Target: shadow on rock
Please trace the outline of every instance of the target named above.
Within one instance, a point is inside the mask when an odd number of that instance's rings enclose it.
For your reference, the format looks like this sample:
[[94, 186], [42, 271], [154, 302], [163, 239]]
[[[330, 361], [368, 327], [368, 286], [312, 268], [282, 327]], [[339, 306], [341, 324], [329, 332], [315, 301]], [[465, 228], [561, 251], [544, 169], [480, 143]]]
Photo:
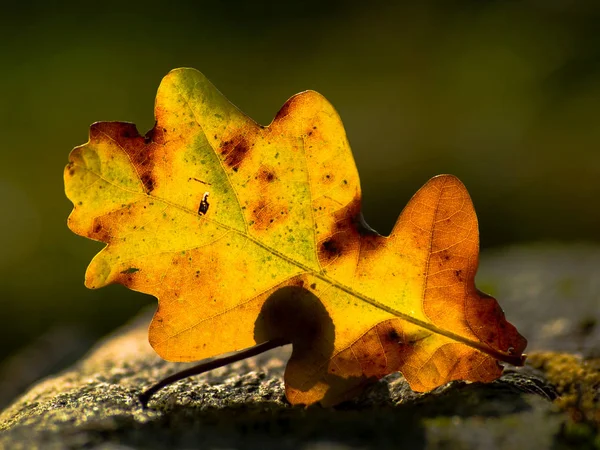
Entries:
[[546, 385], [537, 383], [530, 373], [507, 372], [502, 379], [490, 384], [454, 382], [427, 394], [419, 394], [412, 392], [405, 381], [397, 375], [395, 380], [381, 381], [373, 386], [357, 399], [329, 409], [313, 406], [308, 408], [292, 407], [280, 401], [239, 404], [224, 408], [204, 407], [200, 404], [188, 405], [157, 405], [163, 414], [142, 423], [131, 417], [123, 417], [111, 431], [87, 431], [88, 444], [112, 441], [138, 448], [184, 448], [192, 446], [272, 449], [301, 448], [311, 443], [355, 447], [425, 449], [426, 435], [423, 419], [450, 417], [469, 417], [495, 418], [529, 411], [532, 407], [525, 394], [534, 394], [549, 401], [554, 392]]
[[306, 409], [298, 407], [286, 407], [271, 403], [265, 403], [224, 409], [200, 409], [193, 407], [176, 406], [163, 416], [142, 424], [131, 418], [118, 425], [118, 429], [108, 433], [87, 434], [87, 446], [112, 441], [138, 448], [158, 449], [169, 448], [237, 448], [280, 449], [304, 447], [308, 444], [335, 444], [353, 447], [384, 448], [397, 447], [419, 449], [426, 447], [424, 429], [407, 408], [373, 408], [368, 414], [363, 410], [337, 410], [314, 407]]

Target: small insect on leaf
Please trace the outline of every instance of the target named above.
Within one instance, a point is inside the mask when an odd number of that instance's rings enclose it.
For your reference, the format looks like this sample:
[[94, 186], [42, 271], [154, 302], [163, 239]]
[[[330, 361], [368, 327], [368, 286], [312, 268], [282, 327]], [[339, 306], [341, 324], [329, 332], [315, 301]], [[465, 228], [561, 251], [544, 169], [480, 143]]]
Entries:
[[[86, 285], [94, 288], [116, 283], [156, 296], [160, 304], [150, 327], [149, 341], [159, 355], [171, 361], [193, 361], [272, 342], [293, 342], [294, 351], [285, 371], [286, 396], [291, 403], [332, 405], [356, 395], [364, 386], [390, 373], [400, 370], [415, 391], [428, 391], [453, 379], [488, 382], [502, 374], [498, 361], [522, 366], [526, 341], [506, 319], [497, 301], [474, 286], [480, 246], [476, 213], [465, 186], [453, 175], [440, 175], [429, 180], [407, 203], [389, 236], [380, 235], [366, 225], [362, 217], [360, 180], [342, 123], [333, 106], [319, 93], [307, 90], [288, 99], [269, 126], [260, 126], [235, 107], [200, 73], [192, 69], [176, 69], [163, 78], [155, 103], [156, 125], [145, 140], [130, 123], [101, 122], [91, 125], [89, 142], [73, 150], [64, 174], [67, 197], [75, 204], [68, 223], [73, 232], [108, 244], [91, 262], [86, 273]], [[209, 269], [200, 289], [197, 277]]]
[[209, 206], [208, 200], [209, 192], [205, 192], [200, 203], [198, 210], [198, 214], [206, 214], [208, 210]]

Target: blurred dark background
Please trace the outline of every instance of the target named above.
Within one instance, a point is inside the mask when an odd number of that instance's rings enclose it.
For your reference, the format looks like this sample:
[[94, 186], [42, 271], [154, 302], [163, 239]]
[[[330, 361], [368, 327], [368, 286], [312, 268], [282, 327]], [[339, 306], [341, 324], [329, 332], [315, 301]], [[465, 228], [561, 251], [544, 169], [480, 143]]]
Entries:
[[[0, 405], [3, 376], [26, 383], [28, 374], [46, 373], [78, 355], [103, 334], [122, 323], [144, 305], [155, 305], [155, 299], [114, 286], [91, 292], [83, 287], [84, 269], [101, 245], [73, 235], [65, 225], [71, 206], [63, 194], [62, 172], [70, 150], [86, 141], [89, 124], [102, 120], [134, 121], [143, 134], [153, 126], [153, 98], [162, 77], [173, 68], [187, 66], [199, 69], [235, 104], [260, 123], [267, 125], [286, 99], [297, 92], [311, 88], [324, 94], [340, 112], [355, 154], [364, 193], [363, 211], [370, 226], [387, 234], [408, 198], [432, 175], [451, 172], [462, 179], [472, 195], [479, 216], [482, 248], [532, 241], [598, 241], [600, 220], [600, 2], [595, 0], [453, 1], [394, 2], [337, 0], [224, 2], [210, 1], [164, 2], [152, 1], [65, 2], [23, 1], [4, 7], [0, 16], [0, 197], [3, 207], [0, 216], [0, 362]], [[39, 369], [23, 366], [37, 360]]]

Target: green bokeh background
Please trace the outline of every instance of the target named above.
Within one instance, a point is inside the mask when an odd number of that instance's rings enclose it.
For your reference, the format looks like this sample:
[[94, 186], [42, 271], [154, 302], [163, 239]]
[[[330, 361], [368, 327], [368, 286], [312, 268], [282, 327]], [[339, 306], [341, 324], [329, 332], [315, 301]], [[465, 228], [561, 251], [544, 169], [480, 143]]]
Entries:
[[235, 104], [260, 123], [267, 125], [284, 101], [296, 92], [311, 88], [324, 94], [340, 112], [355, 154], [364, 193], [363, 213], [371, 226], [386, 234], [410, 196], [432, 175], [451, 172], [461, 178], [470, 191], [479, 215], [482, 247], [500, 246], [521, 241], [597, 241], [600, 221], [600, 2], [567, 0], [398, 2], [306, 0], [300, 3], [262, 0], [250, 2], [149, 2], [64, 2], [60, 5], [26, 1], [4, 8], [0, 17], [0, 198], [3, 206], [0, 216], [0, 359], [55, 327], [75, 326], [90, 341], [118, 325], [144, 305], [154, 304], [155, 299], [115, 286], [92, 292], [83, 288], [84, 269], [101, 245], [72, 234], [65, 225], [71, 206], [64, 196], [62, 174], [70, 149], [87, 141], [88, 126], [95, 121], [116, 120], [135, 122], [142, 134], [153, 126], [153, 97], [162, 77], [172, 68], [188, 66], [201, 70]]

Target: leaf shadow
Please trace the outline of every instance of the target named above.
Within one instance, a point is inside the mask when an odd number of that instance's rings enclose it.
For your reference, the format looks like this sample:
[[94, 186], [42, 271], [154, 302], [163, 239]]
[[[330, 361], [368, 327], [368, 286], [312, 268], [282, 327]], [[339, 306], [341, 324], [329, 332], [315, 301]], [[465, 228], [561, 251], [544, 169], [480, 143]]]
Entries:
[[304, 357], [308, 352], [321, 351], [323, 357], [330, 357], [333, 352], [333, 345], [335, 337], [335, 326], [325, 307], [317, 296], [300, 285], [298, 286], [287, 286], [279, 289], [266, 299], [255, 322], [254, 335], [256, 342], [262, 342], [267, 340], [284, 339], [293, 344], [293, 357]]
[[334, 350], [335, 330], [335, 325], [324, 305], [316, 295], [303, 287], [304, 282], [300, 281], [300, 285], [283, 287], [275, 292], [265, 301], [255, 322], [254, 335], [255, 341], [260, 343], [269, 340], [284, 340], [292, 343], [292, 354], [287, 364], [286, 371], [286, 383], [290, 388], [306, 391], [311, 389], [319, 379], [303, 379], [302, 385], [296, 376], [287, 376], [294, 372], [295, 368], [302, 366], [315, 366], [331, 358]]

